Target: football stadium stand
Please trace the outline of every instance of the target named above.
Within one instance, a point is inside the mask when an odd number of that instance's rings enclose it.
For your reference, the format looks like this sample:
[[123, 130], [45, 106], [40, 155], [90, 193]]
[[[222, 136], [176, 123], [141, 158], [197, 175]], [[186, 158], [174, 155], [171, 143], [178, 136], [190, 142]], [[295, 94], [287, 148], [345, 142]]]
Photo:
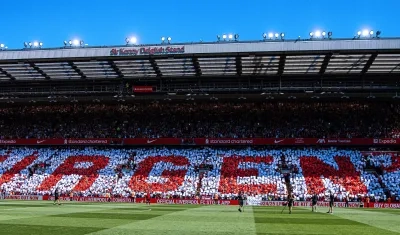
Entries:
[[[25, 195], [48, 195], [53, 193], [56, 188], [63, 194], [68, 195], [72, 192], [81, 196], [103, 196], [109, 192], [115, 197], [128, 197], [133, 191], [139, 196], [150, 191], [156, 197], [168, 198], [172, 197], [193, 198], [197, 196], [210, 197], [216, 193], [223, 198], [233, 198], [241, 191], [264, 200], [283, 200], [288, 193], [295, 195], [298, 200], [309, 200], [312, 194], [316, 193], [323, 198], [328, 192], [333, 192], [337, 200], [342, 201], [348, 196], [352, 200], [357, 200], [361, 197], [369, 196], [375, 200], [385, 200], [390, 196], [394, 202], [399, 199], [399, 170], [398, 157], [388, 154], [381, 154], [372, 160], [372, 166], [382, 167], [382, 174], [367, 171], [367, 161], [363, 153], [353, 150], [307, 148], [303, 149], [256, 149], [248, 148], [242, 149], [200, 148], [147, 148], [127, 149], [94, 147], [72, 148], [23, 148], [17, 147], [1, 151], [0, 175], [0, 185], [8, 194]], [[290, 177], [284, 177], [291, 171]]]
[[400, 142], [400, 105], [399, 100], [400, 38], [358, 38], [342, 40], [313, 38], [305, 40], [265, 40], [253, 42], [223, 41], [211, 43], [140, 45], [109, 47], [68, 47], [47, 49], [27, 48], [20, 50], [5, 50], [0, 52], [0, 162], [0, 189], [8, 195], [51, 195], [57, 189], [64, 195], [126, 197], [132, 194], [141, 197], [150, 192], [153, 197], [170, 198], [211, 198], [217, 194], [222, 198], [235, 198], [240, 191], [265, 201], [284, 200], [292, 194], [298, 200], [308, 200], [315, 192], [322, 200], [331, 192], [338, 201], [357, 201], [367, 196], [373, 201], [400, 201], [400, 159], [397, 153]]
[[185, 138], [326, 138], [396, 138], [400, 132], [400, 105], [388, 103], [337, 102], [292, 103], [288, 102], [264, 103], [209, 103], [156, 103], [108, 105], [102, 104], [77, 105], [29, 106], [0, 108], [0, 136], [5, 139], [32, 138], [44, 139], [51, 138], [163, 138], [168, 137]]

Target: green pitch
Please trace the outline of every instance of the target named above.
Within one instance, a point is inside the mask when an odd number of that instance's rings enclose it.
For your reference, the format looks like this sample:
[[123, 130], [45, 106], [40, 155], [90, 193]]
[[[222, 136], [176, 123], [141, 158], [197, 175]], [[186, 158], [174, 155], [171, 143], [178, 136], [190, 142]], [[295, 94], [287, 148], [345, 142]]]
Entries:
[[72, 203], [68, 202], [60, 206], [55, 206], [50, 202], [44, 202], [0, 201], [0, 234], [9, 235], [45, 235], [49, 234], [53, 235], [112, 234], [223, 234], [244, 234], [248, 235], [257, 234], [355, 234], [369, 235], [400, 234], [400, 210], [354, 209], [335, 208], [333, 215], [325, 213], [328, 208], [319, 208], [320, 213], [312, 213], [309, 208], [295, 208], [293, 214], [289, 215], [287, 209], [281, 214], [282, 207], [245, 207], [244, 213], [239, 213], [236, 206], [198, 206], [176, 205], [155, 205], [147, 206], [143, 204]]

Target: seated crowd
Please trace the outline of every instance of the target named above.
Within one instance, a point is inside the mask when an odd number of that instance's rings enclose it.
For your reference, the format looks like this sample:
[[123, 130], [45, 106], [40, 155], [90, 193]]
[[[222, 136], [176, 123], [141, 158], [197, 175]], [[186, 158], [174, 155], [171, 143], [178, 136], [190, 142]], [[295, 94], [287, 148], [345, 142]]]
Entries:
[[[344, 201], [347, 197], [354, 201], [361, 197], [369, 196], [374, 200], [381, 201], [390, 198], [394, 201], [399, 200], [400, 167], [398, 158], [386, 155], [379, 156], [372, 161], [374, 165], [382, 165], [385, 173], [381, 176], [364, 171], [366, 163], [360, 151], [348, 150], [308, 148], [304, 149], [256, 149], [250, 148], [240, 149], [202, 148], [141, 148], [136, 149], [88, 147], [80, 148], [21, 148], [0, 149], [0, 189], [8, 194], [39, 195], [53, 194], [56, 188], [61, 194], [68, 195], [73, 194], [81, 196], [103, 196], [109, 193], [115, 197], [141, 196], [150, 192], [155, 196], [163, 198], [179, 198], [212, 197], [217, 194], [222, 198], [233, 198], [241, 191], [253, 197], [265, 200], [284, 200], [288, 193], [292, 193], [300, 200], [309, 200], [312, 194], [317, 193], [322, 199], [331, 191], [338, 201]], [[289, 173], [284, 173], [283, 168], [292, 169]], [[385, 187], [391, 194], [385, 194]], [[207, 169], [199, 166], [208, 166]]]
[[290, 102], [248, 103], [244, 102], [236, 103], [159, 103], [116, 104], [78, 104], [43, 106], [16, 106], [0, 108], [0, 138], [6, 139], [21, 138], [156, 138], [164, 137], [193, 138], [199, 137], [214, 138], [228, 137], [233, 138], [289, 138], [293, 137], [316, 138], [350, 138], [359, 137], [363, 138], [384, 137], [395, 138], [400, 136], [400, 105], [387, 103], [358, 103], [346, 102], [302, 103]]

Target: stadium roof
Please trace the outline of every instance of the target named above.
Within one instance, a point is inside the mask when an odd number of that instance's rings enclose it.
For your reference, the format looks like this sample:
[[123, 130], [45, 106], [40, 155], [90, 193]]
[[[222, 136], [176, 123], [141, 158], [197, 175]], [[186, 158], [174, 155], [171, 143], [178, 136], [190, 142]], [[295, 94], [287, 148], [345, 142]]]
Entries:
[[279, 76], [328, 76], [349, 75], [353, 76], [381, 74], [390, 75], [400, 75], [400, 38], [391, 39], [354, 39], [332, 40], [272, 40], [252, 42], [225, 42], [186, 44], [170, 44], [102, 47], [87, 47], [81, 48], [67, 47], [52, 49], [29, 49], [0, 51], [0, 81], [32, 81], [51, 80], [55, 81], [81, 79], [111, 79], [124, 78], [128, 79], [141, 78], [153, 78], [164, 77], [169, 78], [184, 77], [219, 77], [242, 76], [258, 77]]

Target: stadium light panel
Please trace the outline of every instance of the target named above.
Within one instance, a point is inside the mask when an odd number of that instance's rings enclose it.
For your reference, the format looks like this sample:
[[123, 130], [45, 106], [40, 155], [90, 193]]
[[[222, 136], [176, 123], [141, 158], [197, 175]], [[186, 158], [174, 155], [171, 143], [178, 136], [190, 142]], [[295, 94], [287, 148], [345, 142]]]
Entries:
[[131, 37], [126, 39], [128, 45], [129, 44], [136, 44], [137, 42], [137, 38], [135, 37]]

